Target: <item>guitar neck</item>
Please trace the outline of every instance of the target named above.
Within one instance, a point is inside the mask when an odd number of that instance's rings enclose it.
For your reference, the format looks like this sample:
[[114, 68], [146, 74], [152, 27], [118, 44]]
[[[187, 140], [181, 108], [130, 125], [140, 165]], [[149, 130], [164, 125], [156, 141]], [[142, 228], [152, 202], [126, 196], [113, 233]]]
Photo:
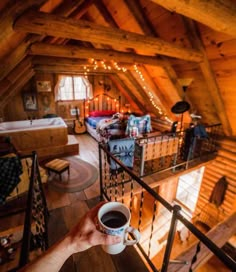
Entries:
[[79, 120], [78, 108], [76, 107], [75, 106], [76, 114], [76, 119]]

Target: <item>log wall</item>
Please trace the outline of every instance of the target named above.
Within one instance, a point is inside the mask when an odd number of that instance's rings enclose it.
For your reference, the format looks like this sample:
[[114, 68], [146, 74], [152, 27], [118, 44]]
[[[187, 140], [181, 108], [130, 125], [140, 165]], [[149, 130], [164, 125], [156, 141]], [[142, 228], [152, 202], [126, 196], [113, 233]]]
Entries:
[[[213, 208], [217, 212], [218, 220], [224, 219], [236, 211], [236, 178], [235, 174], [236, 164], [236, 139], [224, 139], [219, 142], [220, 147], [218, 153], [215, 159], [212, 163], [206, 166], [199, 195], [196, 212], [198, 213], [210, 208], [209, 213], [214, 211], [212, 211]], [[226, 192], [224, 198], [223, 202], [217, 210], [208, 204], [213, 189], [218, 180], [223, 177], [224, 175], [228, 184]]]
[[[75, 108], [75, 106], [79, 108], [81, 116], [84, 114], [83, 101], [80, 100], [55, 102], [54, 90], [57, 80], [56, 75], [51, 73], [38, 73], [25, 85], [21, 92], [18, 92], [6, 105], [3, 112], [3, 121], [12, 121], [25, 120], [30, 118], [35, 119], [41, 118], [45, 115], [49, 113], [55, 113], [61, 117], [65, 119], [75, 118], [70, 113], [70, 109]], [[103, 82], [107, 83], [111, 85], [111, 89], [108, 93], [110, 96], [117, 97], [121, 96], [121, 110], [127, 111], [126, 104], [129, 103], [125, 96], [117, 90], [117, 88], [109, 78], [102, 76], [96, 75], [98, 76], [90, 76], [89, 80], [93, 87], [94, 96], [95, 96], [104, 92], [104, 87], [98, 82]], [[24, 92], [31, 92], [36, 93], [38, 108], [36, 111], [25, 111], [23, 104], [22, 96]], [[37, 92], [36, 81], [49, 81], [51, 84], [51, 92]], [[132, 110], [132, 104], [129, 108], [129, 110]]]

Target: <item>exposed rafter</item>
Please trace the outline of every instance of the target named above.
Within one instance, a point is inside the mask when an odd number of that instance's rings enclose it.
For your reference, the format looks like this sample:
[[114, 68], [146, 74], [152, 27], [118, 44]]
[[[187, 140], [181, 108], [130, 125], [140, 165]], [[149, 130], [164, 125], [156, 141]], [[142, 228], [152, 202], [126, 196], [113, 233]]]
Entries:
[[31, 59], [30, 57], [29, 57], [24, 58], [20, 63], [20, 64], [15, 67], [4, 79], [0, 81], [1, 90], [0, 91], [1, 99], [6, 93], [10, 92], [11, 88], [14, 86], [16, 81], [22, 76], [23, 76], [26, 71], [30, 69], [32, 65], [31, 63]]
[[17, 48], [11, 52], [11, 54], [4, 59], [0, 64], [0, 80], [1, 80], [8, 75], [8, 73], [18, 65], [26, 56], [27, 47], [28, 47], [30, 43], [28, 40], [27, 42], [23, 42], [20, 44], [19, 44]]
[[189, 19], [184, 19], [184, 21], [186, 28], [188, 32], [188, 36], [193, 45], [200, 51], [201, 51], [204, 57], [203, 61], [200, 65], [200, 68], [204, 77], [209, 91], [211, 95], [211, 99], [213, 100], [213, 104], [216, 110], [216, 112], [222, 124], [224, 129], [224, 133], [227, 135], [231, 135], [232, 131], [226, 112], [224, 105], [217, 82], [216, 81], [214, 73], [209, 62], [203, 46], [198, 34], [197, 35], [197, 30], [195, 25], [193, 21]]
[[79, 40], [105, 44], [113, 46], [119, 45], [125, 48], [130, 48], [143, 50], [150, 55], [154, 55], [159, 54], [182, 59], [199, 62], [202, 60], [202, 55], [196, 50], [189, 48], [189, 49], [180, 47], [164, 41], [158, 38], [151, 37], [138, 34], [127, 31], [102, 26], [86, 21], [69, 19], [63, 17], [31, 10], [24, 13], [16, 21], [13, 27], [15, 31], [21, 31], [43, 35], [49, 35]]
[[[168, 80], [170, 81], [170, 85], [174, 87], [170, 88], [172, 89], [166, 90], [165, 89], [164, 96], [161, 90], [157, 85], [153, 79], [152, 82], [154, 83], [149, 82], [152, 86], [152, 90], [155, 90], [155, 93], [159, 98], [165, 110], [163, 111], [167, 112], [168, 116], [172, 118], [173, 120], [173, 113], [171, 113], [170, 109], [172, 105], [169, 100], [169, 106], [166, 102], [168, 101], [168, 97], [167, 92], [171, 93], [170, 97], [176, 96], [174, 94], [175, 92], [180, 99], [182, 97], [182, 93], [183, 91], [181, 87], [178, 83], [178, 80], [175, 72], [169, 63], [168, 59], [162, 55], [161, 59], [163, 63], [163, 67], [165, 67], [166, 75], [165, 79], [162, 79], [162, 77], [159, 77], [159, 82], [163, 80]], [[138, 23], [144, 34], [149, 35], [154, 37], [158, 37], [158, 33], [146, 16], [139, 1], [131, 0], [125, 0], [126, 5], [128, 6], [131, 13]], [[150, 67], [146, 66], [145, 65], [145, 69], [149, 72], [147, 73], [146, 74], [145, 79], [149, 78], [149, 74], [152, 74]], [[158, 85], [162, 86], [162, 84]], [[178, 98], [176, 102], [179, 100]]]
[[227, 34], [231, 36], [236, 37], [236, 5], [235, 1], [225, 0], [204, 0], [206, 1], [198, 0], [191, 0], [187, 1], [179, 0], [151, 0], [154, 2], [162, 6], [171, 11], [174, 11], [187, 17], [191, 18], [208, 26], [213, 29]]
[[67, 45], [68, 46], [59, 45], [55, 45], [40, 43], [36, 43], [31, 46], [29, 50], [29, 54], [33, 55], [50, 56], [60, 57], [73, 58], [91, 58], [103, 60], [107, 60], [125, 63], [129, 63], [133, 64], [137, 63], [142, 64], [147, 64], [155, 66], [160, 66], [167, 65], [163, 61], [156, 57], [147, 56], [135, 54], [136, 53], [121, 52], [113, 50], [100, 49], [90, 48], [86, 48], [77, 46], [73, 46]]
[[[129, 95], [133, 102], [134, 103], [136, 104], [140, 111], [141, 112], [143, 112], [144, 106], [141, 102], [136, 96], [135, 93], [134, 94], [131, 88], [127, 85], [125, 80], [121, 80], [123, 79], [121, 78], [116, 75], [115, 75], [110, 76], [114, 78], [114, 80], [119, 84], [116, 86], [120, 85]], [[121, 89], [120, 87], [117, 89]]]
[[5, 93], [5, 95], [1, 97], [1, 108], [4, 108], [7, 103], [8, 103], [11, 98], [15, 96], [17, 92], [19, 92], [30, 79], [35, 75], [35, 70], [34, 72], [32, 68], [27, 68], [29, 69], [24, 70], [24, 74], [16, 81], [14, 85], [13, 84], [9, 90], [9, 92]]

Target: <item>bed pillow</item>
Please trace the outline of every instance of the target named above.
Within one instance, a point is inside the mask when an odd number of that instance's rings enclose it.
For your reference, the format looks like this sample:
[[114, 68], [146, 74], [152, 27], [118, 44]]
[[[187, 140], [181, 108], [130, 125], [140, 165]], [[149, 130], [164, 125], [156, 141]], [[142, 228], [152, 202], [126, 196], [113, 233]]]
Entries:
[[133, 115], [130, 115], [128, 119], [128, 123], [126, 129], [126, 135], [128, 135], [130, 131], [130, 129], [134, 126], [138, 128], [138, 133], [141, 134], [149, 133], [152, 130], [151, 125], [151, 118], [149, 114], [143, 116], [137, 117]]
[[104, 110], [100, 111], [93, 111], [89, 112], [89, 116], [94, 117], [109, 116], [111, 116], [116, 113], [116, 111], [110, 110]]

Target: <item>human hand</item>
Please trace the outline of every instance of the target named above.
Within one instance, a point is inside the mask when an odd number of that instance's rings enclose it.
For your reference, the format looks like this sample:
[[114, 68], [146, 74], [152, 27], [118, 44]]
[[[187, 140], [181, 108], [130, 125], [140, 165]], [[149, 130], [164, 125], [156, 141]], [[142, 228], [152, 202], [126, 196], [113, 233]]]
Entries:
[[107, 202], [102, 202], [97, 205], [97, 206], [93, 208], [83, 216], [79, 223], [69, 232], [66, 238], [70, 240], [69, 242], [72, 253], [83, 251], [93, 246], [98, 245], [110, 245], [118, 243], [121, 241], [121, 238], [117, 236], [113, 236], [105, 234], [99, 231], [96, 227], [97, 215], [98, 211], [102, 205], [103, 205]]

